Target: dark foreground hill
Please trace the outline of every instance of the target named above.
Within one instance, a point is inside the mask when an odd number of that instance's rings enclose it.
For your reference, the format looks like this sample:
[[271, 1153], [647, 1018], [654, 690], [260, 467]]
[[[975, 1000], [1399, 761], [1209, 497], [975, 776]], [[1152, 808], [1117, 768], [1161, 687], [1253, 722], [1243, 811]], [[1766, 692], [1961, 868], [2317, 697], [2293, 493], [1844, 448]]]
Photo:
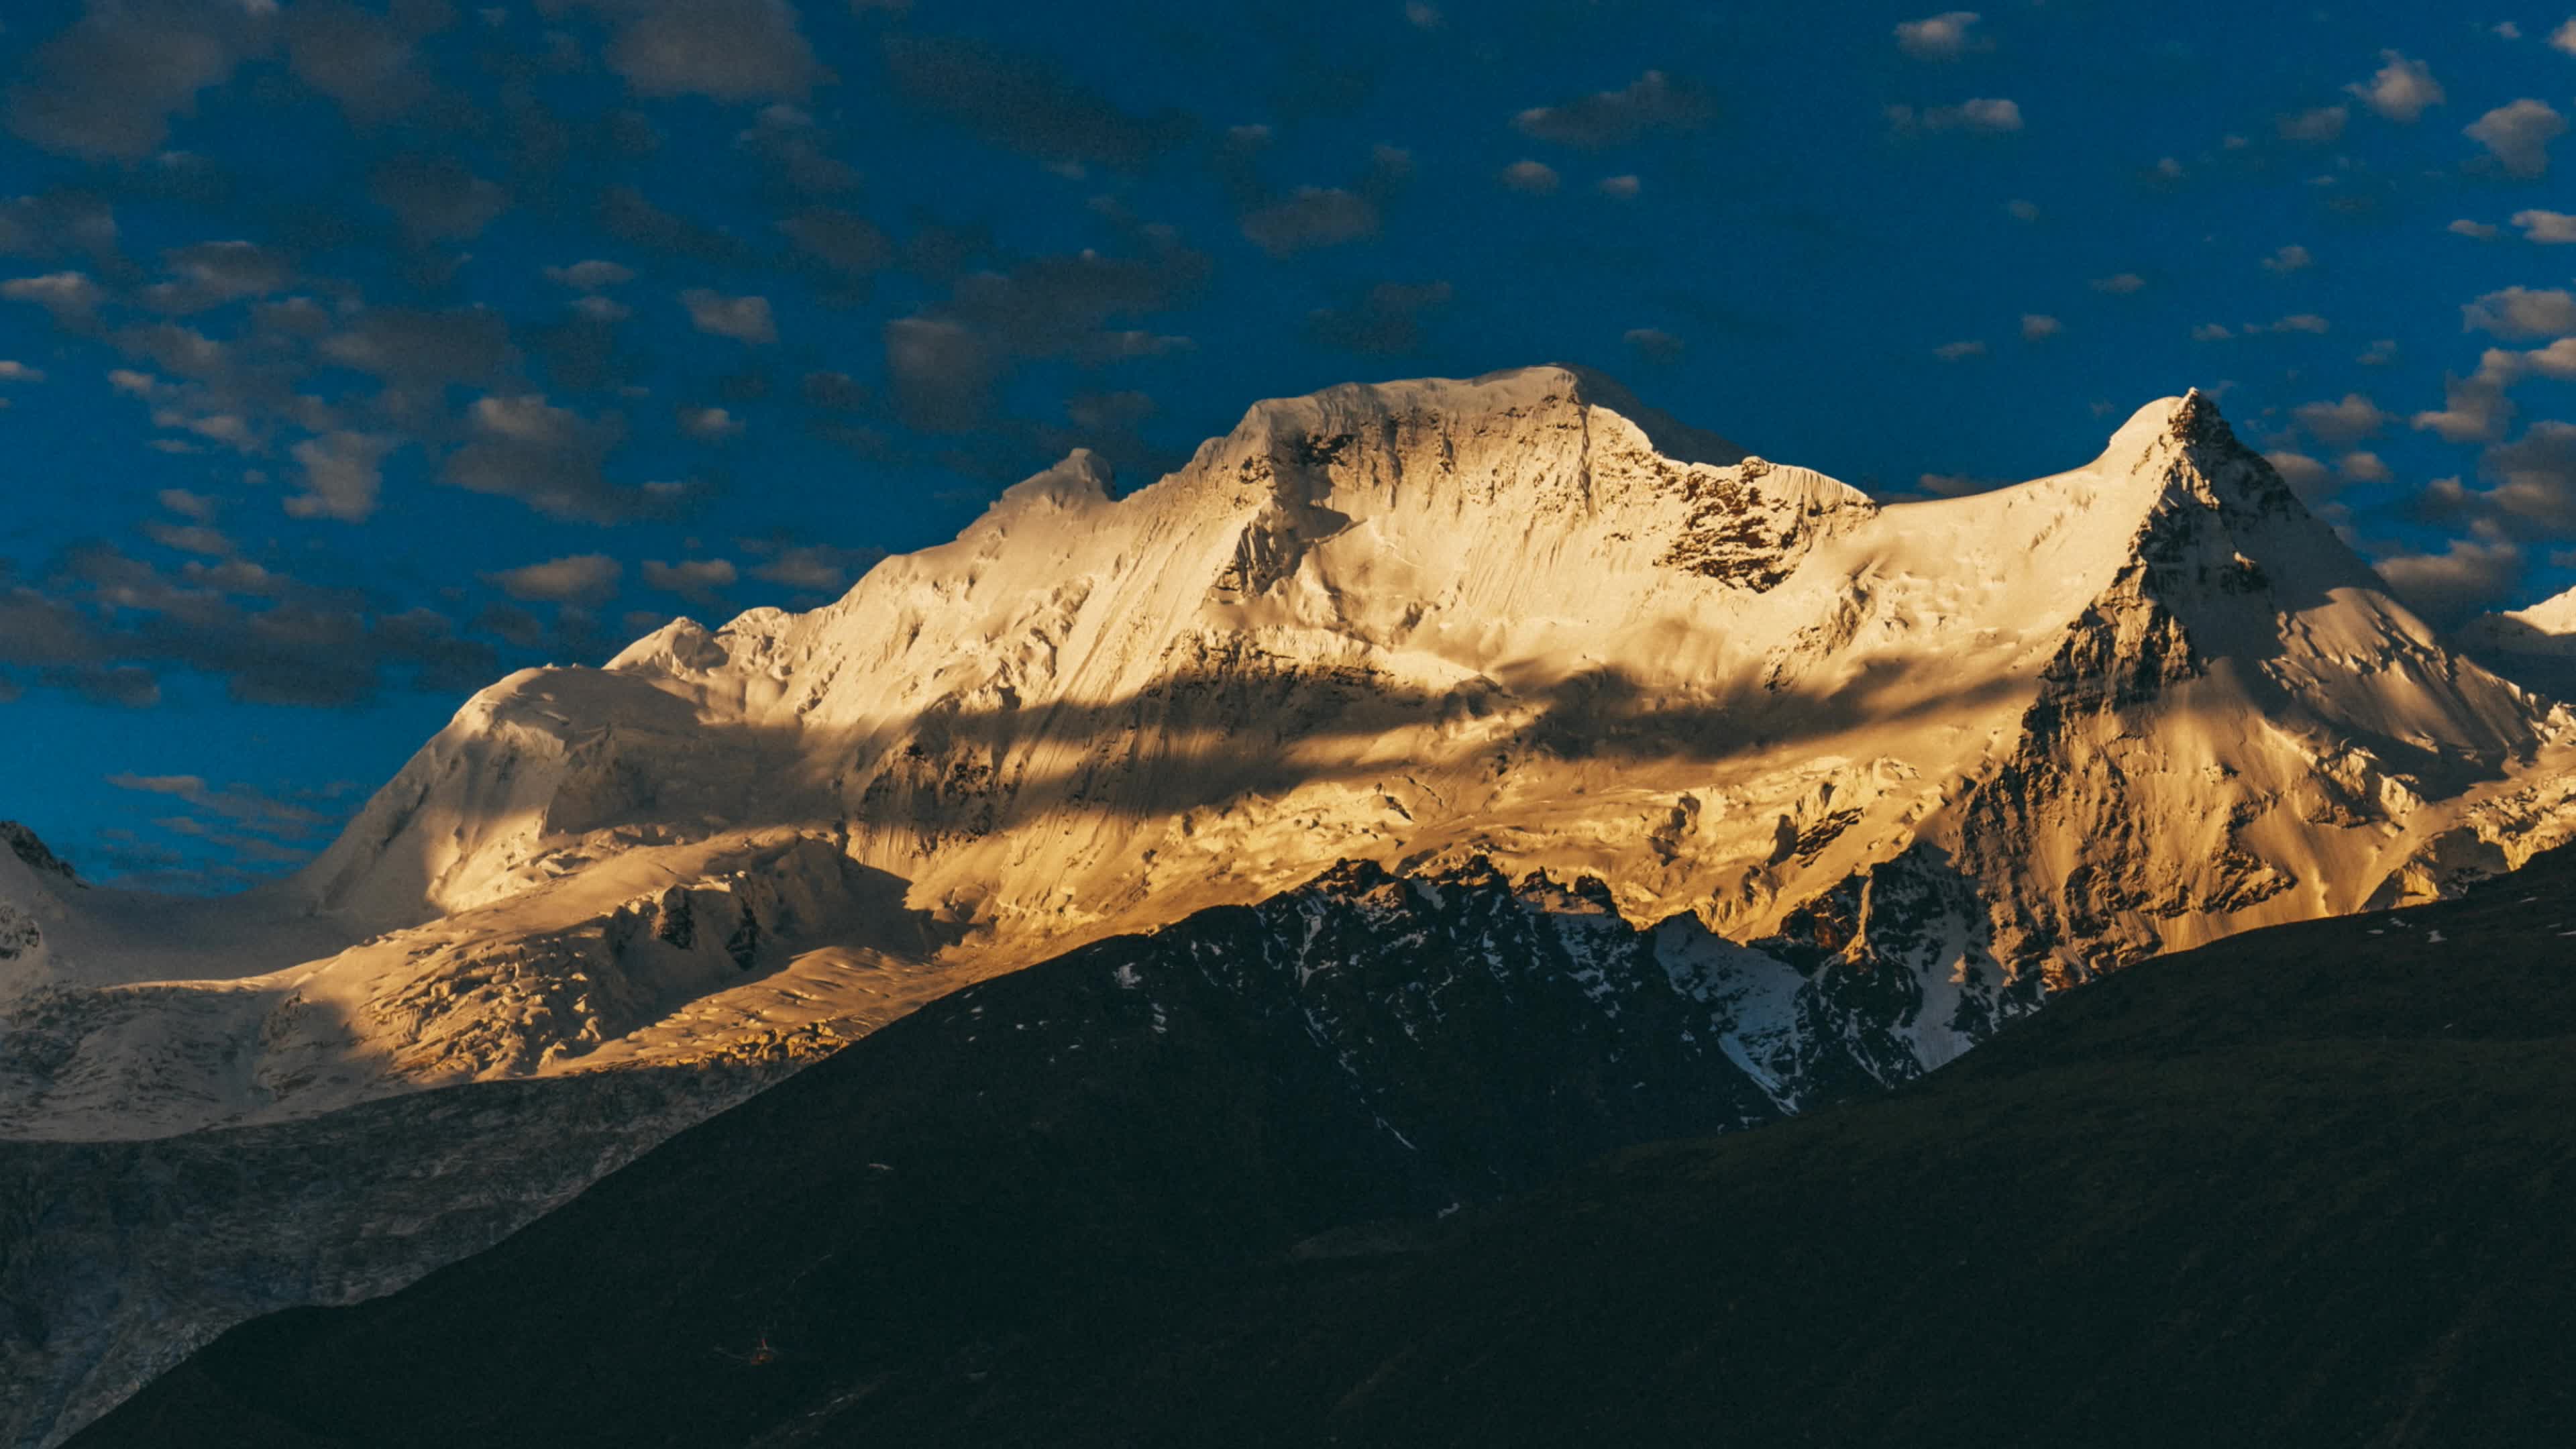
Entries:
[[[2576, 858], [2562, 851], [2455, 904], [2262, 931], [2081, 987], [1956, 1065], [1895, 1093], [1745, 1133], [1631, 1150], [1493, 1208], [1421, 1213], [1450, 1182], [1369, 1135], [1302, 1125], [1345, 1111], [1286, 1046], [1296, 1024], [1197, 993], [1120, 1027], [1118, 997], [1040, 968], [931, 1009], [655, 1152], [500, 1246], [374, 1304], [279, 1315], [236, 1329], [74, 1442], [81, 1445], [819, 1444], [2100, 1444], [2433, 1445], [2576, 1442]], [[1589, 1092], [1597, 1110], [1548, 1123], [1555, 1150], [1606, 1132], [1618, 1082], [1591, 1052], [1561, 1090], [1451, 1106], [1446, 1122], [1506, 1122]], [[1045, 1029], [1080, 1022], [1054, 1053], [980, 1058], [962, 1039]], [[1179, 1052], [1135, 1050], [1161, 1024]]]

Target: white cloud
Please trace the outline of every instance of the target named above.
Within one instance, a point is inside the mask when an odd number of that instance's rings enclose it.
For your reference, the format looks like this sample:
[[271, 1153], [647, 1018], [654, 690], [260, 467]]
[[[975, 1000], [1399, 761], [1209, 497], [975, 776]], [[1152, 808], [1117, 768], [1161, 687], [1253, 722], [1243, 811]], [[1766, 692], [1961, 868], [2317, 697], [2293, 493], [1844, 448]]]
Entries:
[[349, 522], [364, 522], [376, 509], [381, 487], [383, 460], [399, 442], [396, 438], [338, 430], [294, 445], [290, 454], [304, 471], [303, 491], [284, 500], [282, 506], [287, 515], [299, 518], [328, 518]]
[[1633, 199], [1641, 193], [1642, 185], [1639, 177], [1633, 174], [1605, 177], [1597, 184], [1601, 194], [1622, 200]]
[[2142, 290], [2147, 284], [2143, 277], [2133, 272], [2124, 272], [2092, 280], [2090, 285], [2094, 290], [2114, 295], [2130, 295]]
[[2462, 131], [2483, 146], [2510, 176], [2527, 179], [2544, 175], [2548, 166], [2548, 144], [2567, 130], [2567, 122], [2554, 108], [2537, 99], [2523, 98], [2489, 111]]
[[2443, 89], [2422, 62], [2409, 59], [2394, 49], [2381, 51], [2383, 65], [2367, 82], [2357, 82], [2344, 88], [2386, 119], [2409, 124], [2419, 119], [2425, 110], [2446, 100]]
[[605, 260], [591, 259], [560, 267], [546, 267], [544, 275], [557, 284], [585, 291], [594, 291], [623, 284], [634, 279], [636, 273], [630, 268]]
[[2303, 245], [2283, 245], [2260, 263], [2263, 269], [2280, 275], [2307, 269], [2313, 265], [2313, 256]]
[[2572, 55], [2576, 55], [2576, 17], [2572, 17], [2557, 27], [2548, 38], [2547, 42], [2551, 47]]
[[0, 359], [0, 383], [36, 383], [44, 381], [47, 375], [44, 371], [14, 360]]
[[1906, 105], [1888, 106], [1885, 113], [1893, 128], [1901, 132], [1957, 130], [1981, 134], [2003, 134], [2017, 132], [2024, 128], [2024, 120], [2017, 102], [2004, 98], [1972, 98], [1954, 105], [1932, 107], [1921, 111]]
[[2483, 295], [2463, 307], [2464, 330], [2484, 331], [2502, 338], [2576, 336], [2576, 295], [2564, 289], [2537, 290], [2516, 286]]
[[485, 575], [486, 580], [516, 599], [562, 602], [596, 603], [612, 594], [623, 575], [623, 566], [609, 556], [594, 553], [560, 558]]
[[2525, 240], [2542, 244], [2576, 244], [2576, 214], [2533, 209], [2516, 212], [2510, 219], [2512, 224], [2521, 230]]
[[678, 414], [678, 425], [687, 436], [702, 441], [717, 441], [732, 437], [743, 431], [744, 424], [724, 407], [685, 408]]
[[2287, 449], [2264, 453], [2265, 458], [2290, 486], [2304, 497], [2313, 499], [2325, 496], [2333, 491], [2333, 480], [2325, 465], [2311, 456]]
[[2500, 228], [2491, 223], [2485, 223], [2466, 218], [2459, 218], [2448, 223], [2446, 229], [2449, 233], [2480, 240], [2491, 240], [2500, 234]]
[[2041, 214], [2041, 210], [2036, 203], [2023, 199], [2007, 200], [2004, 206], [2005, 211], [2016, 220], [2027, 223], [2036, 221]]
[[1686, 347], [1681, 339], [1661, 329], [1653, 328], [1634, 328], [1623, 334], [1623, 341], [1633, 348], [1648, 361], [1666, 363], [1678, 360]]
[[738, 576], [735, 565], [724, 558], [682, 561], [676, 565], [647, 560], [642, 567], [643, 578], [648, 587], [676, 594], [702, 605], [718, 602], [722, 592], [735, 584]]
[[2041, 314], [2023, 314], [2020, 320], [2021, 336], [2027, 341], [2038, 341], [2058, 334], [2063, 330], [2061, 321], [2053, 316]]
[[1918, 20], [1902, 22], [1894, 26], [1894, 35], [1899, 48], [1908, 55], [1921, 60], [1945, 61], [1955, 59], [1969, 51], [1990, 48], [1991, 43], [1975, 31], [1982, 17], [1976, 12], [1952, 11]]
[[2283, 139], [2307, 143], [2327, 143], [2340, 137], [2348, 120], [2348, 109], [2340, 105], [2316, 108], [2283, 116], [2277, 122], [2278, 132]]
[[1941, 345], [1933, 349], [1934, 355], [1944, 361], [1957, 361], [1984, 355], [1988, 351], [1987, 346], [1982, 340], [1961, 340]]
[[2407, 602], [2436, 614], [2463, 612], [2496, 602], [2509, 594], [2522, 575], [2525, 563], [2521, 549], [2513, 543], [2454, 539], [2442, 554], [2401, 554], [2378, 561], [2377, 571]]
[[2366, 395], [2351, 392], [2338, 401], [2319, 401], [2301, 405], [2293, 410], [2293, 416], [2311, 435], [2328, 444], [2347, 444], [2378, 434], [2388, 421], [2387, 415]]
[[1552, 193], [1558, 188], [1560, 179], [1555, 169], [1533, 159], [1523, 159], [1505, 168], [1501, 174], [1502, 183], [1509, 189], [1527, 194], [1540, 195]]
[[697, 330], [754, 345], [774, 343], [778, 336], [769, 300], [760, 295], [729, 297], [705, 288], [694, 288], [681, 293], [680, 298]]

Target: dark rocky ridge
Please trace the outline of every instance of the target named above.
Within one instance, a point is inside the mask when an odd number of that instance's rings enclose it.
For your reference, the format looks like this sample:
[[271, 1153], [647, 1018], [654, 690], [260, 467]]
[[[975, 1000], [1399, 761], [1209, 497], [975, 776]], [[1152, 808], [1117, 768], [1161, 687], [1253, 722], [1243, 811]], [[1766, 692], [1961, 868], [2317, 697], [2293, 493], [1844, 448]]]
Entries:
[[[1490, 1211], [1442, 1212], [1485, 1120], [1510, 1120], [1532, 1152], [1483, 1182], [1527, 1184], [1635, 1119], [1597, 1052], [1492, 1076], [1527, 1039], [1481, 1009], [1421, 1045], [1418, 986], [1485, 979], [1558, 1005], [1547, 1038], [1579, 1041], [1598, 1019], [1547, 984], [1571, 979], [1539, 935], [1511, 939], [1538, 966], [1494, 977], [1471, 947], [1505, 919], [1490, 883], [1441, 905], [1410, 882], [1355, 878], [1319, 929], [1379, 927], [1333, 988], [1292, 1008], [1278, 935], [1255, 911], [1216, 911], [1154, 937], [1116, 940], [953, 997], [662, 1148], [500, 1247], [360, 1309], [294, 1312], [241, 1327], [74, 1442], [87, 1446], [521, 1444], [1460, 1444], [1606, 1442], [2421, 1444], [2564, 1442], [2576, 1429], [2576, 1076], [2564, 1064], [2576, 1026], [2576, 855], [2562, 851], [2457, 903], [2261, 931], [2101, 980], [1911, 1089], [1745, 1133], [1630, 1152]], [[1360, 907], [1410, 896], [1450, 928], [1409, 941]], [[1417, 1067], [1356, 1092], [1341, 1060], [1361, 1040]], [[1371, 1117], [1414, 1112], [1413, 1149]], [[1719, 1081], [1704, 1107], [1741, 1105]]]

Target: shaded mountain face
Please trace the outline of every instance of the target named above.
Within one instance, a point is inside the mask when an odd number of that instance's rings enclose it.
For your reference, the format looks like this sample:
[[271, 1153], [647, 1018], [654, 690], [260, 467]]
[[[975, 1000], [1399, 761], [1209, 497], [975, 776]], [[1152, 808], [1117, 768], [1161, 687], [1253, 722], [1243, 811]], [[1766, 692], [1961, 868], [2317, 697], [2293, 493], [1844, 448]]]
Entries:
[[375, 1304], [282, 1315], [238, 1328], [74, 1442], [103, 1445], [1390, 1443], [1758, 1442], [2427, 1444], [2561, 1442], [2569, 1431], [2576, 1087], [2563, 1062], [2576, 1026], [2576, 856], [2564, 851], [2454, 903], [2256, 932], [2089, 985], [1923, 1082], [1757, 1130], [1631, 1151], [1488, 1209], [1445, 1206], [1555, 1173], [1604, 1140], [1653, 1123], [1629, 1089], [1698, 1083], [1701, 1112], [1767, 1114], [1744, 1080], [1650, 1047], [1708, 1024], [1661, 938], [1623, 936], [1573, 893], [1476, 876], [1408, 882], [1359, 867], [1257, 910], [1219, 909], [1152, 937], [1111, 940], [937, 1004], [655, 1151], [508, 1242]]
[[[1975, 498], [1894, 505], [1655, 417], [1597, 376], [1549, 369], [1351, 388], [1260, 404], [1173, 475], [1119, 497], [1082, 454], [1013, 489], [953, 543], [883, 563], [831, 607], [666, 627], [599, 669], [526, 670], [471, 699], [300, 878], [239, 899], [182, 906], [76, 886], [0, 852], [0, 896], [24, 924], [0, 973], [0, 1137], [82, 1141], [297, 1121], [425, 1087], [644, 1068], [766, 1075], [819, 1057], [934, 998], [1098, 941], [1273, 897], [1347, 860], [1408, 876], [1597, 881], [1584, 898], [1627, 936], [1702, 942], [1737, 1016], [1665, 1021], [1663, 1086], [1705, 1119], [1605, 1116], [1620, 1132], [1712, 1129], [1850, 1090], [1903, 1081], [1957, 1056], [2060, 987], [2242, 930], [2447, 894], [2567, 836], [2576, 807], [2569, 715], [2450, 651], [2296, 500], [2197, 393], [2146, 406], [2085, 466]], [[200, 1280], [166, 1352], [288, 1290]], [[418, 1203], [380, 1198], [387, 1217], [444, 1214], [465, 1183], [424, 1173]], [[478, 1130], [533, 1151], [552, 1129], [540, 1111], [491, 1114]], [[64, 1323], [116, 1312], [105, 1290], [54, 1309]], [[491, 1221], [525, 1221], [560, 1191], [550, 1183]], [[633, 1149], [669, 1129], [639, 1118]]]

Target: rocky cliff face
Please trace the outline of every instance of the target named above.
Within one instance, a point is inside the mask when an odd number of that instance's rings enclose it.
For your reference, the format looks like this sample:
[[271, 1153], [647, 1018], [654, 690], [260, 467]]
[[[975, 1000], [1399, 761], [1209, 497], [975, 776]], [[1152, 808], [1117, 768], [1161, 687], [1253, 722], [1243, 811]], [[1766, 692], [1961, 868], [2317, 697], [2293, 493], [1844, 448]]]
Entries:
[[1696, 933], [1770, 1013], [1700, 1063], [1777, 1111], [1848, 1084], [1897, 1081], [1953, 1057], [2058, 986], [2243, 929], [2442, 893], [2565, 837], [2576, 817], [2568, 715], [2447, 650], [2194, 394], [2145, 407], [2085, 467], [1978, 497], [1894, 506], [1659, 418], [1590, 374], [1536, 368], [1479, 379], [1350, 387], [1259, 405], [1176, 474], [1120, 497], [1086, 454], [1013, 488], [955, 542], [882, 563], [836, 604], [802, 615], [757, 609], [714, 631], [680, 620], [600, 668], [524, 671], [473, 698], [296, 882], [186, 919], [37, 883], [49, 946], [0, 963], [9, 1040], [0, 1125], [18, 1138], [134, 1137], [301, 1117], [434, 1084], [630, 1067], [802, 1061], [943, 991], [1206, 908], [1263, 901], [1347, 860], [1407, 876], [1577, 882], [1605, 930]]

